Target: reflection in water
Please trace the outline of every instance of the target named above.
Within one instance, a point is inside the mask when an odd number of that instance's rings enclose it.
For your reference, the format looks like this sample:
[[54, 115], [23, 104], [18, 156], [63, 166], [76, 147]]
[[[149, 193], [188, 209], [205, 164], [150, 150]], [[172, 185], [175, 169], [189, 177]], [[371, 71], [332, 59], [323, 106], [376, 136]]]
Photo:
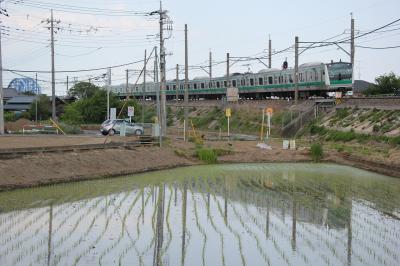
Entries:
[[400, 247], [400, 180], [389, 178], [355, 169], [331, 165], [283, 164], [276, 165], [260, 164], [244, 164], [242, 165], [201, 166], [112, 179], [93, 181], [0, 193], [0, 265], [186, 265], [400, 265], [398, 251]]
[[181, 255], [181, 265], [184, 265], [185, 263], [185, 257], [186, 253], [185, 249], [186, 245], [185, 246], [186, 236], [186, 220], [187, 202], [187, 183], [185, 180], [183, 186], [182, 213], [182, 236]]

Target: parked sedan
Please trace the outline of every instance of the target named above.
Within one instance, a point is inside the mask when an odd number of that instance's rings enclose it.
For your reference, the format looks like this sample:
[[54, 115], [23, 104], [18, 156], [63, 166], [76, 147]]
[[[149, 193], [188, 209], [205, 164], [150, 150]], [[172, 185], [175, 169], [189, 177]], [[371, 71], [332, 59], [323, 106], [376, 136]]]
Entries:
[[102, 123], [101, 128], [100, 130], [103, 135], [109, 135], [111, 136], [117, 133], [118, 135], [120, 132], [122, 127], [125, 126], [125, 133], [128, 134], [141, 135], [145, 132], [142, 126], [138, 125], [122, 119], [117, 119], [115, 120], [107, 120]]

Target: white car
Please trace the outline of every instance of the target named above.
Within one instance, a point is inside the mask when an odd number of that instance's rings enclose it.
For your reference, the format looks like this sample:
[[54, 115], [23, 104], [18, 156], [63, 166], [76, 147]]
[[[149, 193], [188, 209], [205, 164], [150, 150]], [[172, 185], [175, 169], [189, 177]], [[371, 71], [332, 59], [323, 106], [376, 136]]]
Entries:
[[122, 126], [125, 126], [125, 130], [126, 134], [142, 135], [144, 132], [144, 128], [141, 126], [134, 123], [130, 123], [130, 122], [123, 119], [118, 119], [114, 120], [107, 120], [102, 123], [101, 128], [100, 130], [103, 135], [109, 135], [111, 136], [115, 134], [120, 132]]

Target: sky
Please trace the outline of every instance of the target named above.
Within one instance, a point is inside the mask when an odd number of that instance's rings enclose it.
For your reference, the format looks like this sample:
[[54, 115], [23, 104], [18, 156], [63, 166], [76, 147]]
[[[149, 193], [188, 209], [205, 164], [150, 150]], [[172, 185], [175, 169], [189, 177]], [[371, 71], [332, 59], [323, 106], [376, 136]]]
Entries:
[[[226, 61], [226, 53], [230, 53], [231, 57], [267, 57], [268, 37], [272, 39], [273, 52], [294, 46], [295, 35], [303, 42], [321, 41], [336, 36], [332, 41], [350, 37], [350, 13], [354, 14], [356, 34], [362, 34], [399, 19], [400, 0], [347, 0], [325, 1], [309, 0], [297, 1], [293, 0], [283, 1], [249, 0], [245, 1], [212, 0], [163, 0], [163, 8], [167, 10], [173, 27], [165, 43], [167, 54], [167, 79], [175, 79], [175, 64], [184, 65], [184, 25], [188, 24], [189, 50], [189, 66], [208, 66], [209, 51], [213, 53], [213, 63]], [[49, 71], [51, 67], [50, 46], [50, 32], [46, 21], [50, 16], [50, 8], [53, 7], [57, 31], [55, 35], [55, 70], [78, 70], [108, 67], [143, 60], [145, 48], [149, 54], [159, 44], [158, 37], [159, 27], [157, 17], [142, 15], [159, 9], [159, 1], [145, 0], [71, 0], [67, 1], [51, 0], [6, 0], [0, 5], [7, 10], [9, 17], [2, 16], [2, 37], [3, 69]], [[373, 82], [377, 76], [391, 72], [400, 75], [400, 49], [374, 49], [356, 48], [355, 63], [355, 78]], [[356, 46], [379, 47], [400, 46], [400, 21], [381, 31], [356, 40]], [[335, 46], [306, 50], [300, 57], [300, 64], [310, 62], [351, 61], [347, 54]], [[56, 74], [56, 94], [61, 95], [66, 94], [66, 80], [69, 75], [70, 86], [74, 80], [91, 80], [104, 74], [105, 70]], [[129, 83], [135, 83], [138, 78], [138, 72], [143, 66], [143, 62], [112, 69], [112, 85], [125, 83], [125, 69], [129, 69]], [[246, 62], [234, 62], [230, 72], [258, 71], [267, 67], [255, 60]], [[286, 58], [291, 68], [294, 64], [294, 48], [272, 57], [272, 66], [279, 69]], [[50, 75], [46, 73], [38, 73], [38, 79], [44, 93], [49, 94], [51, 90]], [[12, 79], [21, 75], [35, 78], [35, 73], [15, 73], [5, 72], [3, 81], [5, 88]], [[226, 72], [226, 65], [222, 63], [214, 65], [213, 76], [223, 76]], [[208, 75], [204, 70], [190, 68], [190, 78]], [[95, 81], [99, 85], [104, 85], [105, 81], [101, 79]], [[153, 58], [149, 63], [149, 71], [153, 68]], [[343, 44], [343, 48], [349, 51], [349, 44]], [[182, 71], [180, 77], [185, 78]]]

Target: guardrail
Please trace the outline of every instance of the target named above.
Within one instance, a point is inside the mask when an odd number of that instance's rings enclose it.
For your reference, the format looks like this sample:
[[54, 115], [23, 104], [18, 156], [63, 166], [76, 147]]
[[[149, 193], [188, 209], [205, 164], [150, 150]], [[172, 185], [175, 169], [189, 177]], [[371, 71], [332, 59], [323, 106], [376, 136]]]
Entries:
[[55, 134], [59, 134], [59, 130], [56, 128], [52, 126], [48, 125], [24, 125], [22, 131], [23, 134], [32, 133], [38, 133]]

